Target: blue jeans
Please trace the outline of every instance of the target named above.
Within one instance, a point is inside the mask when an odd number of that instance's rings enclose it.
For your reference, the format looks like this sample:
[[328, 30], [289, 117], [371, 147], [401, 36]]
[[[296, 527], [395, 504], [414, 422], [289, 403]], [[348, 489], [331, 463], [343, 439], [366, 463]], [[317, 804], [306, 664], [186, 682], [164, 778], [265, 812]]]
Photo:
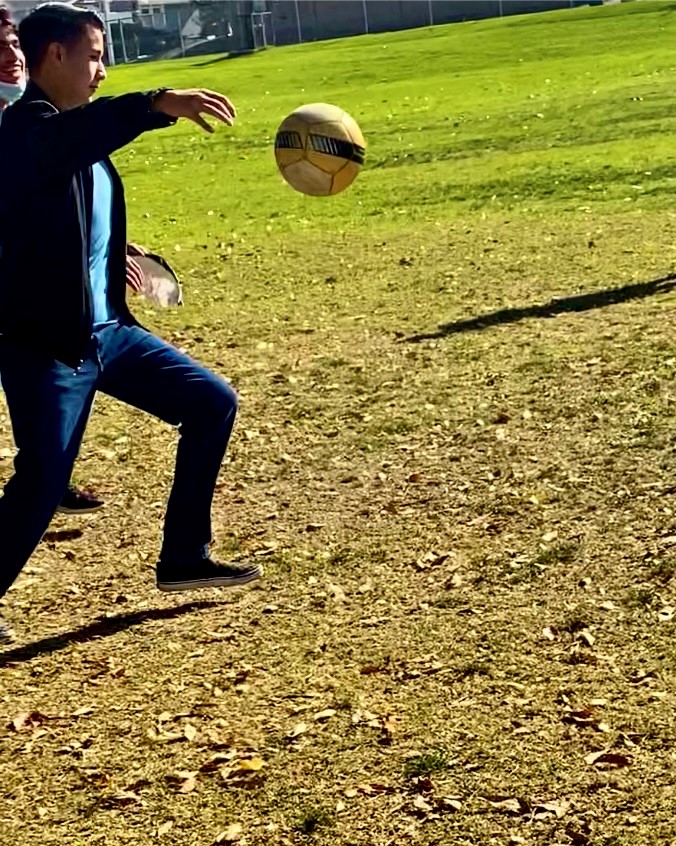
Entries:
[[16, 446], [15, 470], [0, 499], [0, 597], [9, 589], [41, 539], [67, 487], [96, 392], [102, 392], [149, 413], [178, 428], [180, 434], [173, 485], [166, 510], [161, 559], [178, 563], [200, 556], [211, 539], [211, 506], [216, 480], [233, 427], [237, 409], [237, 395], [225, 381], [142, 328], [114, 323], [95, 331], [87, 356], [77, 371], [38, 352], [0, 337], [0, 375], [7, 399]]

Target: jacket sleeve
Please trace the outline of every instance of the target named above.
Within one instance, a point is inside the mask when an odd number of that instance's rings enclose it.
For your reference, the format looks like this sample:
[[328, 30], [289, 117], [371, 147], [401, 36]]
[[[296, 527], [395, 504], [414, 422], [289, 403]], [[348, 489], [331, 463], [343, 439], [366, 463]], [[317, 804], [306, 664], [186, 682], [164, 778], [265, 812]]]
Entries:
[[19, 129], [18, 122], [24, 128], [23, 137], [13, 139], [21, 144], [19, 155], [25, 162], [24, 178], [30, 180], [31, 176], [42, 180], [69, 175], [98, 162], [129, 143], [144, 132], [172, 125], [176, 120], [152, 109], [153, 98], [158, 92], [125, 94], [117, 97], [100, 98], [89, 104], [61, 112], [45, 101], [32, 101], [23, 106], [21, 120], [14, 123], [15, 131]]

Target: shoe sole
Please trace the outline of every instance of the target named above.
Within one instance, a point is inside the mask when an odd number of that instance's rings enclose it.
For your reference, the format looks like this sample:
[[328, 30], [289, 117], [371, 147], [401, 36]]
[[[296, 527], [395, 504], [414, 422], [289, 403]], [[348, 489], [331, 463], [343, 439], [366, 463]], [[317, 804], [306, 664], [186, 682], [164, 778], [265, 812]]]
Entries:
[[194, 590], [216, 587], [235, 587], [247, 584], [260, 578], [263, 574], [262, 568], [260, 570], [247, 574], [235, 577], [213, 577], [208, 579], [188, 580], [177, 582], [157, 582], [157, 586], [160, 591], [167, 592], [176, 592]]
[[89, 507], [83, 508], [71, 508], [59, 506], [57, 509], [57, 513], [65, 514], [69, 515], [88, 514], [95, 513], [103, 509], [105, 505], [100, 505], [98, 506]]

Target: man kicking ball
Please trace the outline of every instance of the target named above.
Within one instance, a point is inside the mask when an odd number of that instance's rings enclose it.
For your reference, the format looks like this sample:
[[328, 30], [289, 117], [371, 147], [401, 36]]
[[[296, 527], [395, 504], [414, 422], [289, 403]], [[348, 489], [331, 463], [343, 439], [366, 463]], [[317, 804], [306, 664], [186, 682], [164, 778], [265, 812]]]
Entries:
[[[96, 391], [104, 392], [180, 428], [173, 486], [168, 503], [157, 571], [157, 587], [166, 591], [245, 584], [261, 576], [257, 562], [218, 563], [210, 558], [211, 508], [215, 484], [235, 420], [237, 401], [234, 390], [221, 378], [136, 324], [125, 302], [125, 205], [121, 181], [108, 156], [144, 132], [163, 128], [184, 117], [212, 132], [205, 115], [231, 125], [236, 110], [225, 96], [201, 89], [182, 91], [168, 89], [89, 101], [104, 79], [104, 23], [94, 12], [60, 4], [40, 6], [20, 23], [19, 36], [30, 78], [25, 95], [5, 113], [0, 131], [0, 157], [13, 165], [5, 174], [7, 189], [0, 198], [0, 369], [18, 451], [13, 475], [0, 498], [0, 597], [7, 591], [36, 547], [65, 491]], [[0, 635], [6, 642], [11, 635], [5, 623]]]

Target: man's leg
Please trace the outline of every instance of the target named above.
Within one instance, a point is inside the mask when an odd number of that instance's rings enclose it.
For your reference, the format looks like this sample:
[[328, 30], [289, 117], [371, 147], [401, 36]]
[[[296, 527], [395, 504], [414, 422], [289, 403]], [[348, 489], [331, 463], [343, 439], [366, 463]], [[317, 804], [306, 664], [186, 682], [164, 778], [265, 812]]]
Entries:
[[[169, 569], [178, 577], [172, 581], [159, 578], [161, 589], [169, 590], [212, 585], [244, 583], [260, 576], [260, 567], [252, 565], [242, 569], [233, 566], [230, 573], [211, 574], [210, 568], [199, 563], [209, 562], [207, 548], [211, 540], [211, 506], [216, 481], [232, 430], [237, 410], [237, 399], [234, 391], [223, 379], [142, 328], [114, 325], [98, 332], [101, 369], [100, 390], [178, 427], [180, 434], [173, 485], [167, 508], [160, 568], [165, 574]], [[178, 571], [189, 576], [184, 579]]]
[[15, 441], [18, 451], [15, 461], [15, 472], [8, 482], [0, 499], [0, 537], [3, 543], [0, 558], [0, 597], [8, 590], [41, 539], [66, 489], [93, 399], [98, 375], [98, 366], [95, 359], [87, 360], [78, 371], [0, 338], [0, 371], [9, 409]]
[[[60, 503], [57, 509], [58, 513], [73, 515], [81, 515], [93, 513], [100, 510], [105, 506], [105, 502], [88, 490], [76, 487], [71, 481], [68, 486]], [[2, 384], [0, 380], [0, 390], [2, 390]]]

